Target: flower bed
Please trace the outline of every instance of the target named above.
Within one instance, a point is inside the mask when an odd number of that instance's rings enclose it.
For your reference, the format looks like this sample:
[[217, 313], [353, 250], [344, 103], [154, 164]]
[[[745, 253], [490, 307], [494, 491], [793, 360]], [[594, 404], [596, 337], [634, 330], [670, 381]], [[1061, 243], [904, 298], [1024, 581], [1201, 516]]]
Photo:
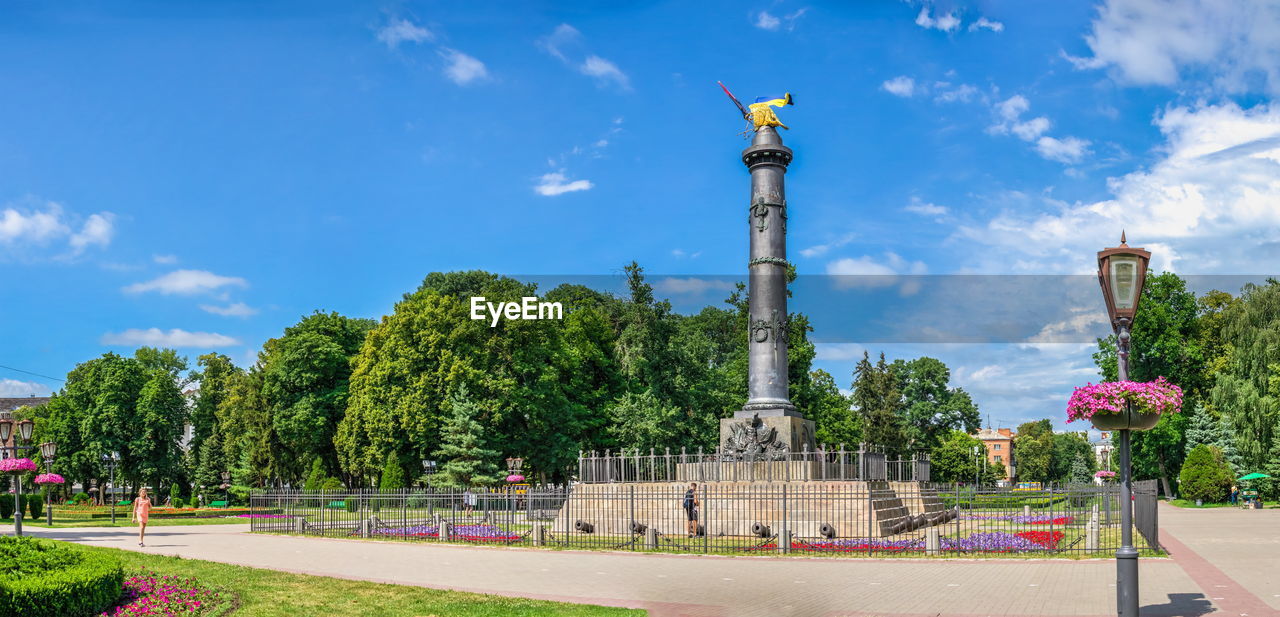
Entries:
[[144, 572], [124, 580], [124, 595], [116, 609], [100, 613], [100, 617], [112, 617], [195, 616], [207, 614], [221, 605], [224, 601], [218, 592], [200, 587], [194, 579], [184, 579], [174, 576], [159, 576], [150, 572]]
[[[450, 540], [458, 540], [479, 542], [510, 541], [522, 540], [523, 536], [500, 528], [496, 526], [483, 524], [457, 525], [451, 527]], [[377, 536], [400, 537], [418, 537], [439, 538], [439, 527], [434, 525], [416, 525], [396, 528], [386, 527], [375, 529], [372, 533]]]
[[974, 520], [1005, 521], [1022, 524], [1039, 525], [1068, 525], [1074, 523], [1074, 517], [1062, 515], [1058, 516], [1042, 515], [963, 515], [962, 520]]
[[277, 514], [248, 513], [225, 517], [228, 518], [267, 518], [274, 519], [293, 518], [293, 515]]
[[[1042, 551], [1056, 548], [1065, 535], [1062, 531], [1037, 531], [1018, 532], [1013, 534], [1005, 532], [976, 532], [964, 538], [940, 537], [940, 550], [950, 552], [1011, 553]], [[919, 552], [926, 550], [925, 539], [888, 540], [877, 538], [850, 538], [815, 542], [793, 541], [791, 547], [793, 551], [814, 552]], [[751, 551], [757, 550], [770, 551], [778, 548], [776, 543], [768, 543], [744, 549]]]

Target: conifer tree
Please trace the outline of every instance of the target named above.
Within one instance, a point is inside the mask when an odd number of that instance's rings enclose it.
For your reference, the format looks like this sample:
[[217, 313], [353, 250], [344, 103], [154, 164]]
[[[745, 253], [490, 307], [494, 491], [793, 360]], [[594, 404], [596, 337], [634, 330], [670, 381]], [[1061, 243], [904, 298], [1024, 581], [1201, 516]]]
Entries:
[[388, 453], [381, 477], [379, 488], [383, 491], [399, 491], [405, 488], [405, 474], [397, 456], [393, 453]]
[[481, 486], [494, 484], [499, 481], [499, 471], [495, 462], [500, 454], [494, 450], [488, 449], [483, 425], [480, 420], [484, 410], [471, 399], [465, 384], [450, 398], [451, 414], [447, 419], [442, 432], [443, 443], [438, 453], [444, 461], [439, 472], [430, 477], [433, 484], [451, 487]]

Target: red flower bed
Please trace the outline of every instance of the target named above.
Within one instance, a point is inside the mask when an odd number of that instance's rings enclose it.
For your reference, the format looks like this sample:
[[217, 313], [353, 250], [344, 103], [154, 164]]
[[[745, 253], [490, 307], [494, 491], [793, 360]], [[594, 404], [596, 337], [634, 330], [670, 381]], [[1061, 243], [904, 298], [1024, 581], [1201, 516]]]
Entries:
[[1050, 549], [1056, 548], [1065, 535], [1062, 531], [1024, 531], [1015, 533], [1015, 535]]
[[1069, 525], [1074, 521], [1074, 517], [1068, 516], [1063, 516], [1050, 519], [1030, 521], [1028, 524], [1035, 525]]

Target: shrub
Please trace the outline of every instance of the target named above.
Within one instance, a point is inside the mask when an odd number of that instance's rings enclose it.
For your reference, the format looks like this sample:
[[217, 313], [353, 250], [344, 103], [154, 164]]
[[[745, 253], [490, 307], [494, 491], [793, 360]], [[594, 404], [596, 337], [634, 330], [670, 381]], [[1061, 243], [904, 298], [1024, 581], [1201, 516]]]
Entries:
[[184, 508], [185, 504], [184, 500], [180, 497], [173, 497], [171, 500], [171, 506], [174, 508]]
[[14, 500], [9, 495], [0, 493], [0, 520], [7, 520], [12, 518], [14, 510]]
[[43, 513], [44, 498], [42, 494], [30, 494], [25, 497], [27, 504], [27, 509], [33, 519], [39, 519]]
[[91, 498], [87, 493], [81, 492], [77, 492], [71, 499], [69, 503], [76, 505], [87, 504], [91, 502]]
[[90, 553], [64, 543], [26, 537], [0, 537], [0, 615], [21, 615], [25, 617], [62, 617], [74, 615], [93, 615], [111, 607], [120, 596], [123, 582], [123, 571], [116, 560], [104, 554]]
[[1233, 475], [1230, 468], [1224, 460], [1221, 451], [1213, 446], [1201, 444], [1192, 449], [1185, 460], [1179, 478], [1180, 489], [1183, 497], [1192, 500], [1200, 500], [1208, 502], [1219, 502], [1225, 499], [1233, 480]]
[[169, 497], [171, 504], [176, 503], [181, 501], [181, 491], [179, 483], [175, 482], [170, 485]]

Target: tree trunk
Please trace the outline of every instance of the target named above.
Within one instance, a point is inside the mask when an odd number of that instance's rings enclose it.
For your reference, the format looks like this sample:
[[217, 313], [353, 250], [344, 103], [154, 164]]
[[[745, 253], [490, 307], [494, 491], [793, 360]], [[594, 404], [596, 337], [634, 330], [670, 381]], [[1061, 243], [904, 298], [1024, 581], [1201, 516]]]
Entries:
[[1157, 461], [1160, 472], [1160, 477], [1166, 497], [1170, 499], [1173, 499], [1173, 494], [1167, 471], [1163, 454], [1157, 454]]

